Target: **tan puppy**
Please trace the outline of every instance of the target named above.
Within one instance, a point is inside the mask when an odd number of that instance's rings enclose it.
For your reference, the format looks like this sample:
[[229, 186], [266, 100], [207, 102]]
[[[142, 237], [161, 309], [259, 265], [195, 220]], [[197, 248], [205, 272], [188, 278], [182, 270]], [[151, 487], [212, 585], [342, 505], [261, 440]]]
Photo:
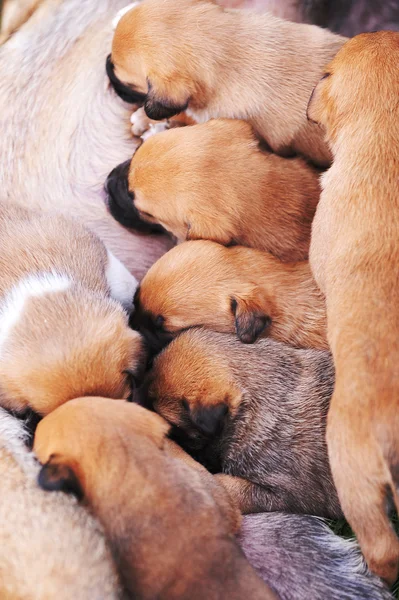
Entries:
[[135, 311], [132, 322], [145, 336], [152, 347], [159, 350], [177, 334], [187, 328], [200, 325], [216, 331], [236, 333], [242, 342], [253, 343], [261, 334], [300, 347], [327, 349], [325, 301], [314, 280], [307, 262], [284, 264], [268, 253], [238, 246], [228, 248], [209, 241], [194, 241], [181, 244], [171, 250], [155, 263], [142, 280], [135, 297]]
[[399, 144], [399, 33], [382, 32], [361, 35], [348, 42], [328, 67], [309, 104], [308, 117], [324, 125], [334, 156], [333, 166], [323, 178], [323, 192], [314, 223], [311, 251], [311, 264], [316, 280], [326, 295], [329, 339], [335, 363], [337, 378], [328, 419], [327, 437], [332, 471], [344, 512], [357, 535], [370, 568], [392, 583], [398, 571], [399, 543], [386, 514], [392, 499], [399, 509], [398, 487], [399, 479], [399, 433], [398, 424], [399, 382], [397, 374], [399, 355], [399, 315], [397, 301], [399, 249], [398, 242], [399, 219], [398, 166]]
[[94, 395], [98, 393], [114, 398], [130, 394], [129, 379], [141, 369], [144, 352], [141, 336], [128, 328], [128, 315], [121, 303], [130, 308], [136, 281], [95, 235], [73, 220], [59, 215], [31, 211], [14, 204], [2, 202], [0, 209], [0, 405], [20, 412], [29, 407], [41, 414], [46, 414], [62, 403], [81, 394]]
[[60, 407], [40, 423], [36, 431], [34, 447], [39, 459], [44, 465], [39, 477], [39, 483], [45, 489], [71, 491], [83, 497], [103, 525], [118, 565], [122, 580], [130, 597], [145, 599], [213, 599], [232, 598], [277, 599], [261, 580], [246, 560], [234, 536], [238, 529], [240, 520], [227, 495], [202, 467], [184, 463], [179, 457], [182, 452], [176, 448], [171, 452], [165, 438], [170, 427], [162, 418], [136, 405], [99, 398], [81, 398]]
[[[318, 172], [300, 159], [285, 159], [272, 154], [262, 147], [251, 126], [245, 121], [226, 119], [214, 119], [202, 124], [170, 130], [151, 137], [137, 151], [133, 157], [128, 174], [129, 203], [133, 203], [143, 221], [160, 224], [180, 241], [191, 239], [210, 239], [225, 245], [239, 244], [270, 252], [284, 261], [304, 260], [308, 257], [311, 224], [319, 198]], [[114, 202], [118, 203], [118, 196], [114, 195]]]
[[314, 26], [297, 24], [281, 20], [267, 13], [223, 9], [211, 0], [145, 0], [120, 18], [114, 35], [111, 58], [116, 78], [127, 88], [143, 99], [147, 116], [153, 119], [167, 118], [185, 110], [199, 122], [214, 117], [228, 117], [248, 120], [276, 153], [283, 154], [301, 153], [320, 165], [328, 165], [330, 154], [319, 128], [306, 120], [306, 107], [310, 93], [322, 73], [322, 69], [344, 43], [346, 39]]
[[121, 598], [116, 570], [110, 551], [99, 523], [71, 498], [61, 494], [47, 494], [37, 486], [39, 466], [25, 446], [27, 436], [22, 423], [0, 408], [0, 470], [2, 501], [0, 505], [1, 538], [0, 551], [0, 595], [2, 600], [68, 600], [75, 598], [81, 600], [92, 600], [96, 599], [117, 600]]

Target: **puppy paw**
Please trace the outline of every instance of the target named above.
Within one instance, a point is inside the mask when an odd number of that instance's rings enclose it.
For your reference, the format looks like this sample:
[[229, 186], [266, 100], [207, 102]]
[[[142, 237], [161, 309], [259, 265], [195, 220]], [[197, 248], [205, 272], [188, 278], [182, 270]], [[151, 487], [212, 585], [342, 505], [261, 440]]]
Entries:
[[150, 137], [156, 134], [166, 130], [170, 128], [166, 122], [158, 123], [160, 122], [156, 123], [153, 124], [151, 123], [150, 122], [149, 129], [143, 133], [143, 135], [141, 135], [141, 139], [144, 141], [148, 139]]
[[389, 514], [393, 507], [399, 508], [398, 486], [399, 482], [399, 446], [396, 439], [395, 417], [387, 418], [382, 407], [379, 415], [375, 415], [366, 401], [360, 410], [353, 398], [347, 399], [337, 388], [333, 396], [328, 416], [327, 441], [331, 469], [343, 511], [348, 521], [356, 535], [370, 570], [392, 585], [398, 575], [399, 559], [399, 541], [391, 524]]
[[151, 123], [156, 123], [156, 121], [153, 121], [147, 117], [143, 107], [141, 107], [132, 114], [130, 120], [132, 125], [131, 129], [133, 136], [139, 137], [143, 135], [149, 128]]
[[140, 2], [134, 2], [130, 4], [119, 10], [115, 16], [112, 21], [112, 26], [114, 30], [115, 30], [121, 18], [128, 12], [140, 4]]

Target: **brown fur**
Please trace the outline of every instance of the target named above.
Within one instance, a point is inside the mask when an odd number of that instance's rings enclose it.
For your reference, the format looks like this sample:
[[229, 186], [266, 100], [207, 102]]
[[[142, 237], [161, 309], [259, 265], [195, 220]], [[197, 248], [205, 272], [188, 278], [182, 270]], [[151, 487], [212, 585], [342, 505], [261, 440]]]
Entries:
[[84, 600], [100, 599], [117, 600], [121, 598], [118, 579], [115, 566], [101, 527], [73, 498], [60, 494], [49, 495], [37, 486], [39, 466], [25, 446], [26, 435], [22, 423], [0, 408], [0, 470], [2, 501], [0, 505], [1, 538], [0, 551], [0, 595], [2, 600], [69, 600], [73, 598]]
[[348, 42], [326, 69], [327, 76], [318, 84], [309, 105], [308, 116], [324, 126], [334, 155], [334, 164], [322, 179], [323, 192], [314, 223], [311, 251], [311, 264], [316, 280], [326, 295], [329, 340], [336, 368], [336, 385], [328, 418], [327, 436], [331, 466], [344, 512], [355, 532], [371, 569], [391, 583], [398, 572], [399, 542], [389, 522], [387, 511], [392, 499], [398, 508], [399, 460], [398, 409], [399, 387], [397, 372], [399, 357], [399, 317], [397, 302], [399, 250], [398, 246], [399, 214], [398, 178], [399, 132], [399, 33], [381, 32], [361, 35]]
[[268, 251], [285, 261], [307, 260], [309, 248], [311, 224], [319, 198], [318, 172], [300, 159], [285, 159], [263, 150], [251, 126], [243, 121], [228, 119], [215, 119], [208, 122], [190, 127], [178, 128], [152, 136], [137, 151], [133, 157], [129, 172], [129, 191], [134, 194], [133, 202], [143, 219], [160, 224], [180, 240], [208, 239], [227, 245], [233, 243]]
[[241, 344], [235, 337], [199, 329], [190, 329], [179, 336], [157, 357], [142, 390], [142, 402], [154, 409], [173, 425], [172, 435], [191, 454], [214, 473], [222, 473], [220, 480], [243, 512], [281, 511], [298, 512], [336, 518], [342, 515], [329, 467], [325, 437], [326, 418], [334, 381], [334, 373], [329, 353], [312, 350], [297, 350], [271, 340], [262, 340], [251, 346]]
[[170, 442], [164, 443], [169, 425], [160, 417], [136, 405], [99, 398], [93, 399], [85, 398], [75, 400], [59, 408], [41, 422], [37, 428], [34, 448], [40, 460], [44, 465], [38, 482], [46, 489], [77, 489], [83, 496], [104, 527], [129, 596], [142, 599], [202, 599], [243, 598], [275, 599], [274, 594], [257, 576], [245, 559], [234, 536], [237, 531], [239, 521], [228, 497], [207, 472], [199, 466], [193, 468], [169, 451]]
[[305, 111], [308, 98], [324, 67], [342, 45], [346, 39], [311, 25], [296, 24], [281, 20], [267, 13], [224, 9], [211, 0], [187, 0], [177, 3], [173, 0], [145, 0], [141, 4], [123, 16], [116, 29], [112, 47], [112, 60], [119, 80], [132, 86], [134, 90], [147, 95], [144, 106], [148, 117], [160, 119], [176, 114], [188, 107], [189, 115], [201, 121], [214, 117], [242, 118], [249, 121], [275, 152], [282, 154], [299, 152], [319, 164], [328, 164], [330, 156], [319, 127], [306, 121]]
[[[108, 257], [106, 248], [96, 236], [76, 222], [61, 215], [28, 210], [18, 205], [2, 201], [0, 208], [0, 405], [20, 412], [28, 407], [41, 414], [46, 414], [64, 402], [82, 394], [93, 395], [100, 394], [113, 398], [126, 397], [130, 392], [130, 381], [126, 371], [138, 374], [142, 367], [145, 353], [141, 336], [128, 328], [128, 316], [120, 304], [113, 299], [107, 276]], [[57, 288], [57, 279], [63, 278], [65, 286]]]
[[[262, 334], [295, 346], [327, 349], [325, 301], [314, 281], [307, 262], [289, 264], [283, 263], [268, 253], [238, 246], [227, 248], [213, 242], [202, 240], [182, 243], [171, 250], [154, 264], [143, 279], [135, 297], [135, 311], [133, 322], [151, 342], [151, 338], [173, 337], [183, 329], [200, 325], [216, 331], [236, 333], [243, 342], [252, 343]], [[161, 318], [162, 323], [156, 326]]]

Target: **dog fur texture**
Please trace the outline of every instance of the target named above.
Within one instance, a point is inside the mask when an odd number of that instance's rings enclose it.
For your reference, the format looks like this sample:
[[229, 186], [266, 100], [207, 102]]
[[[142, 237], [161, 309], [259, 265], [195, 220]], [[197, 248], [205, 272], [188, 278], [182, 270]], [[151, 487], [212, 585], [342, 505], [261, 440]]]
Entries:
[[179, 240], [209, 239], [225, 245], [238, 244], [270, 252], [284, 261], [295, 261], [308, 259], [311, 225], [320, 195], [318, 178], [319, 172], [308, 165], [301, 158], [284, 159], [264, 149], [249, 124], [244, 121], [229, 119], [213, 119], [205, 123], [188, 127], [175, 128], [152, 136], [140, 146], [134, 155], [129, 168], [127, 188], [131, 196], [127, 203], [132, 201], [142, 220], [161, 225]]
[[130, 322], [142, 332], [151, 348], [156, 351], [160, 349], [181, 331], [192, 326], [201, 326], [221, 332], [236, 333], [242, 342], [253, 343], [260, 336], [268, 336], [294, 346], [327, 349], [325, 301], [313, 278], [307, 262], [284, 264], [268, 253], [238, 246], [228, 248], [209, 241], [200, 240], [186, 242], [175, 247], [157, 261], [143, 278], [135, 296], [135, 311]]
[[329, 340], [336, 369], [336, 384], [328, 417], [327, 438], [332, 471], [344, 512], [357, 536], [370, 568], [392, 584], [397, 574], [399, 561], [399, 542], [386, 514], [393, 501], [398, 508], [399, 459], [397, 362], [399, 358], [399, 322], [396, 298], [399, 252], [397, 240], [399, 225], [398, 189], [399, 113], [398, 107], [399, 77], [397, 66], [399, 57], [399, 33], [381, 32], [360, 35], [348, 42], [328, 66], [309, 103], [308, 116], [325, 128], [334, 157], [333, 167], [322, 177], [323, 191], [314, 222], [311, 247], [311, 265], [317, 282], [326, 295]]
[[331, 157], [319, 128], [306, 120], [306, 105], [313, 86], [317, 83], [324, 67], [333, 57], [346, 39], [314, 26], [295, 24], [277, 18], [267, 13], [224, 9], [210, 0], [186, 0], [177, 4], [174, 0], [146, 0], [125, 14], [118, 23], [113, 40], [111, 60], [118, 80], [135, 93], [142, 96], [147, 116], [153, 119], [168, 118], [185, 110], [198, 121], [204, 121], [216, 116], [248, 120], [276, 154], [300, 153], [318, 164], [327, 165]]
[[262, 340], [251, 346], [241, 344], [234, 336], [198, 329], [192, 329], [181, 334], [157, 357], [144, 385], [142, 401], [160, 414], [173, 426], [172, 436], [196, 459], [214, 473], [222, 473], [220, 480], [243, 512], [281, 511], [311, 514], [336, 518], [342, 515], [329, 468], [325, 438], [326, 417], [334, 383], [333, 368], [329, 353], [309, 350], [297, 350], [270, 340]]
[[116, 298], [131, 305], [129, 298], [134, 291], [135, 281], [125, 268], [106, 249], [102, 242], [92, 233], [77, 222], [65, 216], [26, 209], [16, 204], [3, 201], [0, 206], [0, 402], [3, 407], [18, 411], [30, 408], [41, 414], [46, 414], [62, 403], [83, 393], [90, 395], [101, 393], [112, 398], [126, 397], [130, 392], [130, 375], [138, 375], [145, 361], [145, 350], [141, 336], [128, 327], [128, 314]]

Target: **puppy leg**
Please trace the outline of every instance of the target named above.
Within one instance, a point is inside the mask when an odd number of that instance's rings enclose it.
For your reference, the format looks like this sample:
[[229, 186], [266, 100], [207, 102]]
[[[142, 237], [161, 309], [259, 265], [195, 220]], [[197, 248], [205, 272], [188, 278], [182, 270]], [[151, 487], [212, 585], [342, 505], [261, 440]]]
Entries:
[[[359, 407], [353, 406], [353, 398], [349, 398], [337, 387], [334, 393], [328, 417], [327, 439], [330, 463], [334, 480], [345, 516], [356, 534], [369, 568], [387, 582], [392, 584], [397, 576], [399, 560], [399, 542], [387, 515], [393, 500], [398, 508], [397, 489], [380, 445], [373, 434], [370, 419], [370, 407], [367, 401]], [[394, 415], [390, 423], [396, 422]], [[389, 445], [393, 456], [392, 449], [393, 445]]]
[[278, 496], [268, 489], [260, 486], [242, 478], [223, 474], [219, 474], [214, 477], [224, 486], [232, 500], [238, 507], [243, 514], [259, 512], [289, 511], [289, 507], [286, 500], [280, 496]]

